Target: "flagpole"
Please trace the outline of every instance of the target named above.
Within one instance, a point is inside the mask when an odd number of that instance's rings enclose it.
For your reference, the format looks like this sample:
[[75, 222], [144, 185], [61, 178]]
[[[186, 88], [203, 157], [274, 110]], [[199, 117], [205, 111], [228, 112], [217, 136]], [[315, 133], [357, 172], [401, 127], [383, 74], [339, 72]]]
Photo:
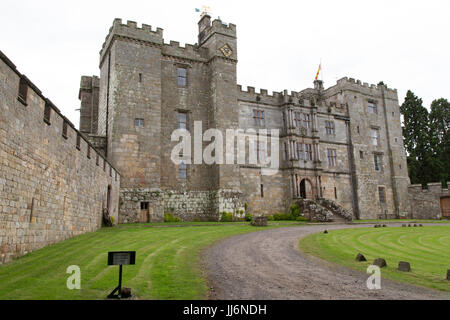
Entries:
[[323, 84], [323, 71], [322, 58], [320, 60], [321, 70], [321, 74], [322, 82]]

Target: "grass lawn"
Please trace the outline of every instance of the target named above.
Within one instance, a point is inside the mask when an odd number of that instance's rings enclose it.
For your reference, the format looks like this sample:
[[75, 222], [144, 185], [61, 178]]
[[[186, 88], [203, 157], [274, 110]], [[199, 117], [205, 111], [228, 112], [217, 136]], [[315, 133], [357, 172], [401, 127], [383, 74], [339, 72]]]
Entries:
[[[104, 299], [117, 286], [119, 269], [117, 266], [107, 267], [107, 251], [137, 251], [136, 266], [124, 266], [123, 285], [131, 288], [140, 299], [169, 299], [173, 300], [188, 299], [206, 299], [208, 288], [199, 263], [199, 251], [218, 240], [234, 235], [267, 229], [253, 227], [248, 224], [227, 224], [227, 226], [210, 226], [201, 223], [203, 227], [188, 226], [181, 228], [151, 228], [147, 225], [123, 225], [113, 228], [104, 228], [98, 231], [73, 238], [31, 253], [0, 267], [0, 299]], [[66, 286], [67, 279], [70, 275], [66, 273], [67, 266], [78, 265], [81, 270], [81, 290], [68, 290]]]
[[[387, 262], [387, 268], [381, 269], [382, 277], [445, 291], [450, 291], [450, 281], [446, 280], [446, 272], [450, 267], [450, 226], [426, 226], [422, 228], [370, 228], [334, 230], [327, 234], [320, 233], [309, 236], [300, 240], [300, 249], [304, 252], [347, 267], [365, 272], [367, 268], [377, 258], [384, 258]], [[399, 261], [406, 261], [411, 263], [412, 272], [401, 272], [397, 271]], [[362, 253], [368, 261], [364, 262], [356, 262], [355, 258], [358, 253]]]

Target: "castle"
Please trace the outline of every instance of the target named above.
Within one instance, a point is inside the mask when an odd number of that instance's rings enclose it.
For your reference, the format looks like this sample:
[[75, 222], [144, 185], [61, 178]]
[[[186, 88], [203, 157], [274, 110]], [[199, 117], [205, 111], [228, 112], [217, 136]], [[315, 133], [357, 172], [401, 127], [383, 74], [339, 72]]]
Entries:
[[[323, 198], [332, 200], [359, 218], [395, 217], [408, 216], [408, 188], [409, 182], [405, 150], [403, 144], [397, 91], [380, 84], [376, 86], [345, 78], [338, 81], [336, 85], [325, 90], [321, 81], [315, 81], [313, 88], [295, 92], [274, 92], [270, 95], [264, 88], [257, 92], [251, 86], [244, 90], [236, 83], [237, 51], [236, 25], [225, 25], [219, 20], [211, 21], [210, 15], [203, 15], [199, 22], [198, 44], [181, 47], [178, 42], [164, 43], [162, 29], [144, 25], [140, 29], [132, 20], [123, 25], [120, 19], [115, 20], [100, 53], [100, 77], [82, 77], [80, 92], [81, 107], [80, 128], [105, 154], [122, 173], [120, 222], [160, 221], [166, 211], [187, 220], [217, 218], [221, 212], [239, 213], [244, 208], [254, 214], [269, 214], [286, 211], [297, 198], [315, 199]], [[261, 166], [245, 164], [177, 165], [172, 162], [170, 156], [175, 143], [170, 140], [173, 131], [181, 127], [192, 130], [195, 121], [201, 121], [203, 129], [278, 129], [280, 133], [280, 169], [276, 175], [261, 175]]]
[[[236, 82], [237, 54], [236, 26], [203, 15], [199, 23], [198, 44], [181, 47], [178, 42], [164, 43], [162, 28], [154, 30], [147, 24], [138, 29], [136, 22], [115, 20], [100, 53], [100, 77], [82, 77], [79, 95], [81, 102], [79, 131], [29, 78], [20, 72], [9, 58], [0, 51], [0, 264], [49, 244], [101, 228], [102, 212], [107, 209], [115, 223], [162, 221], [167, 212], [186, 220], [219, 220], [222, 212], [231, 212], [237, 216], [252, 212], [254, 216], [286, 212], [293, 203], [301, 203], [307, 209], [322, 207], [348, 218], [395, 218], [400, 217], [437, 219], [447, 215], [450, 192], [439, 184], [429, 184], [427, 189], [410, 185], [403, 142], [397, 91], [387, 88], [384, 84], [370, 85], [345, 77], [326, 90], [321, 81], [314, 81], [314, 87], [297, 92], [269, 92], [248, 87], [244, 90]], [[278, 142], [279, 149], [258, 142], [253, 151], [258, 162], [213, 163], [185, 161], [177, 164], [171, 160], [176, 143], [171, 136], [178, 129], [194, 130], [199, 122], [204, 132], [214, 128], [222, 132], [241, 129], [248, 133], [249, 151], [251, 138], [260, 137], [263, 130], [278, 130], [278, 135], [268, 135], [267, 140]], [[262, 159], [278, 156], [279, 166], [268, 174]], [[195, 133], [190, 139], [208, 148], [210, 139], [197, 140]]]

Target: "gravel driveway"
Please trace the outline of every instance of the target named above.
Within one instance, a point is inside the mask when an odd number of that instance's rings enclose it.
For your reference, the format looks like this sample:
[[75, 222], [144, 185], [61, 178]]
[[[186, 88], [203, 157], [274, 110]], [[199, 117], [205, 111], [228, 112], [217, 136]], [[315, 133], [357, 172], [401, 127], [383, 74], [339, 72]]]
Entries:
[[369, 275], [329, 263], [317, 258], [305, 255], [298, 250], [299, 239], [313, 233], [336, 229], [366, 227], [370, 226], [340, 225], [315, 225], [274, 229], [237, 236], [222, 241], [209, 248], [203, 253], [208, 280], [211, 290], [210, 299], [227, 300], [233, 299], [240, 300], [285, 300], [289, 299], [300, 300], [337, 299], [450, 299], [450, 294], [382, 279], [381, 290], [368, 290], [366, 284]]

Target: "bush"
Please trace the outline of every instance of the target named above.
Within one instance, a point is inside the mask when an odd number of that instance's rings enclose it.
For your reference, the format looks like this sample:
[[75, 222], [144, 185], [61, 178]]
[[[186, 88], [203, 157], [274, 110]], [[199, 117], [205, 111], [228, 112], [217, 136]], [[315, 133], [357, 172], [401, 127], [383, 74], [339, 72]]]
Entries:
[[253, 220], [253, 216], [250, 212], [249, 214], [246, 214], [245, 217], [245, 221], [248, 221], [249, 222]]
[[274, 215], [269, 215], [268, 217], [268, 221], [274, 221]]
[[298, 221], [302, 221], [306, 222], [307, 220], [305, 217], [301, 216], [298, 217], [294, 220]]
[[165, 213], [164, 216], [164, 222], [181, 222], [181, 219], [179, 217], [175, 217], [174, 215], [169, 213]]
[[233, 220], [233, 213], [222, 212], [221, 218], [221, 222], [232, 222]]
[[275, 221], [288, 221], [295, 220], [295, 219], [291, 214], [283, 213], [277, 213], [273, 215]]
[[293, 204], [290, 208], [289, 214], [294, 218], [291, 220], [294, 220], [299, 217], [300, 217], [300, 209], [297, 203]]

